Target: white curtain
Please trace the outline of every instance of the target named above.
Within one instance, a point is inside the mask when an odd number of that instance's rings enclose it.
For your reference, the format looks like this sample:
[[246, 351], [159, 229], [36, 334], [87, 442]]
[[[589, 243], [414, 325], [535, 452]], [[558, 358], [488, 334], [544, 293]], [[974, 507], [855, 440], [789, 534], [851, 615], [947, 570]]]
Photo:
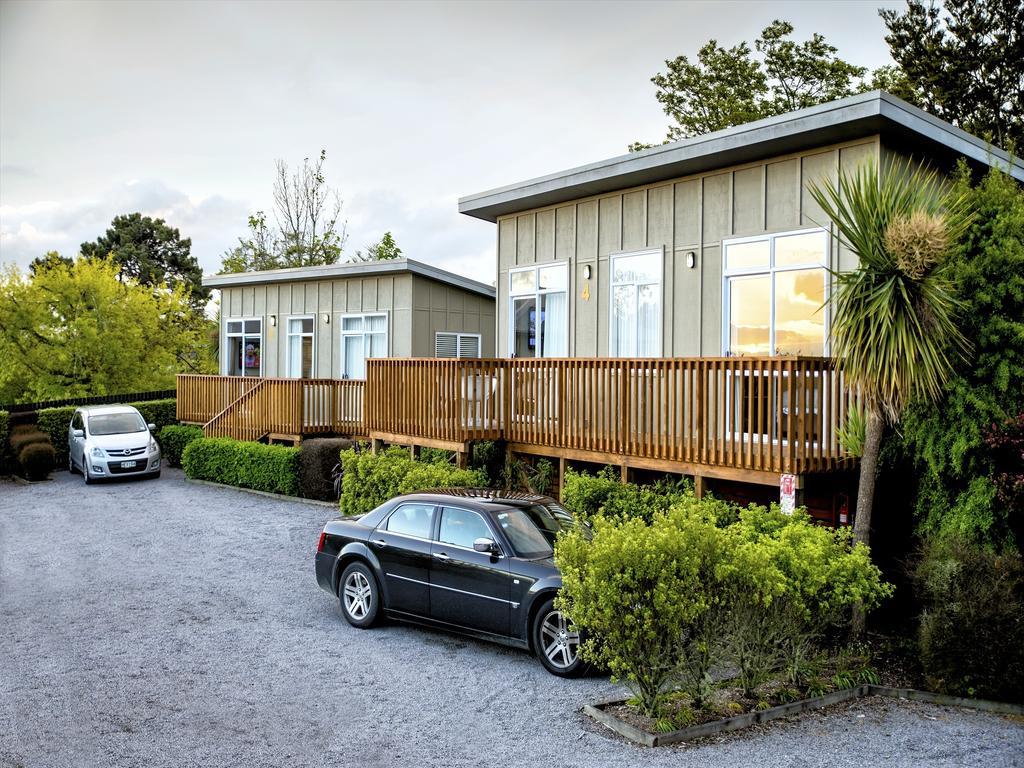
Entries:
[[622, 357], [636, 356], [637, 317], [636, 310], [636, 288], [632, 285], [624, 285], [613, 288], [612, 321], [612, 355]]
[[343, 348], [344, 376], [349, 379], [361, 379], [365, 378], [364, 336], [360, 335], [352, 335], [343, 337]]
[[659, 325], [661, 317], [660, 306], [660, 287], [656, 285], [643, 285], [638, 287], [637, 318], [637, 341], [635, 355], [639, 357], [660, 357], [660, 330]]
[[564, 357], [568, 355], [567, 342], [567, 295], [564, 291], [542, 294], [543, 319], [542, 336], [542, 357]]

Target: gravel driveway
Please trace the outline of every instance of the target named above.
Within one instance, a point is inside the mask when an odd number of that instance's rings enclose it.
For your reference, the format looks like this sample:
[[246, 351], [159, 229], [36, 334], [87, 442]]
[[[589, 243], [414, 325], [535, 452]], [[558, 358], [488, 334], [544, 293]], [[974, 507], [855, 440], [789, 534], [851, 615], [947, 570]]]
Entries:
[[616, 692], [606, 678], [562, 682], [522, 652], [401, 625], [360, 632], [345, 624], [335, 600], [315, 586], [311, 559], [320, 527], [334, 514], [327, 508], [186, 483], [179, 472], [165, 469], [163, 479], [85, 487], [80, 478], [59, 472], [51, 482], [26, 486], [0, 480], [0, 765], [25, 766], [477, 766], [892, 766], [1024, 766], [1024, 725], [997, 716], [887, 700], [867, 700], [798, 721], [700, 746], [646, 750], [624, 742], [577, 714], [578, 705]]

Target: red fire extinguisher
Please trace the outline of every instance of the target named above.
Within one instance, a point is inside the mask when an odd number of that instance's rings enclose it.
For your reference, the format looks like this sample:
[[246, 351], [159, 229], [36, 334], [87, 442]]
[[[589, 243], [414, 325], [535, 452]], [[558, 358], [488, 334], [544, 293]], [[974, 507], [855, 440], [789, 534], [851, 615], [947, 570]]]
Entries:
[[838, 516], [840, 525], [845, 525], [849, 524], [849, 500], [847, 494], [839, 494], [840, 504], [839, 502]]

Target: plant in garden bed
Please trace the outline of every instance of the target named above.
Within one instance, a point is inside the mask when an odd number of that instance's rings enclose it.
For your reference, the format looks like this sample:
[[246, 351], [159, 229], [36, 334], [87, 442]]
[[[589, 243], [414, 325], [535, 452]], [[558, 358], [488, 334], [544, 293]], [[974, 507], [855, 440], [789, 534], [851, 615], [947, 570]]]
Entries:
[[353, 515], [366, 513], [397, 495], [428, 489], [444, 487], [477, 487], [485, 485], [486, 479], [481, 471], [456, 468], [446, 463], [418, 461], [412, 458], [405, 448], [391, 447], [377, 454], [353, 449], [341, 451], [342, 477], [342, 490], [340, 504], [342, 514]]
[[161, 446], [163, 457], [171, 467], [181, 467], [182, 454], [189, 443], [195, 440], [203, 438], [203, 431], [201, 427], [184, 425], [169, 425], [162, 428], [158, 434], [158, 439]]
[[297, 495], [299, 487], [298, 448], [232, 440], [228, 438], [201, 438], [191, 442], [185, 447], [182, 457], [182, 465], [187, 477], [284, 495]]
[[[684, 494], [668, 511], [655, 510], [650, 518], [595, 515], [591, 540], [581, 531], [570, 531], [558, 539], [555, 556], [564, 580], [559, 602], [586, 636], [580, 651], [585, 659], [606, 667], [633, 692], [636, 713], [655, 722], [665, 719], [667, 702], [675, 702], [666, 716], [674, 722], [684, 701], [701, 722], [721, 717], [737, 705], [743, 712], [792, 699], [794, 690], [802, 695], [810, 662], [830, 630], [847, 619], [852, 605], [859, 603], [870, 609], [891, 592], [863, 544], [852, 545], [849, 533], [815, 526], [806, 514], [783, 515], [775, 509], [752, 506], [738, 512], [738, 520], [724, 524], [721, 503]], [[725, 686], [711, 684], [711, 668], [719, 663], [739, 669], [738, 677]]]

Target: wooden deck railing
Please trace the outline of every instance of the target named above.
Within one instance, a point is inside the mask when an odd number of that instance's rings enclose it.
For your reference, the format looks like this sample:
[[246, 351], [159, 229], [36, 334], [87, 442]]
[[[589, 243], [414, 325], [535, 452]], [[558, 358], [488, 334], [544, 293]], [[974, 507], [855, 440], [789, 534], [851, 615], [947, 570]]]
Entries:
[[644, 460], [649, 466], [700, 465], [773, 473], [827, 471], [845, 466], [850, 459], [840, 445], [836, 429], [845, 423], [853, 400], [840, 371], [826, 358], [782, 357], [611, 359], [368, 359], [366, 382], [349, 380], [247, 379], [236, 377], [178, 376], [178, 419], [205, 423], [207, 433], [254, 440], [269, 433], [290, 434], [339, 433], [401, 437], [411, 442], [461, 444], [483, 439], [502, 439], [536, 451], [549, 448], [559, 455], [588, 455], [601, 462], [619, 455]]
[[286, 435], [333, 434], [362, 434], [363, 380], [256, 378], [180, 375], [178, 379], [178, 420], [203, 424], [207, 436], [224, 436], [247, 440], [257, 440], [268, 434]]

